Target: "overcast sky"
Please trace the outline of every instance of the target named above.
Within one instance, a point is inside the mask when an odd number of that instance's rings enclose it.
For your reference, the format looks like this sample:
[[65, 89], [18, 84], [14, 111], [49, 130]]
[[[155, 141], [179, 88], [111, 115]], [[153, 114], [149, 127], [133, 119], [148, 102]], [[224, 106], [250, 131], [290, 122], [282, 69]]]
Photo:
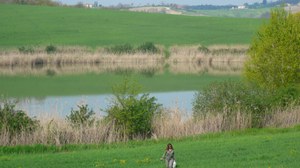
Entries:
[[[75, 4], [79, 2], [88, 3], [92, 3], [96, 1], [98, 1], [98, 3], [103, 5], [105, 6], [116, 5], [120, 3], [125, 4], [129, 4], [133, 3], [135, 5], [156, 4], [161, 4], [161, 2], [168, 3], [173, 3], [185, 5], [202, 5], [206, 4], [217, 5], [229, 5], [227, 4], [236, 5], [241, 5], [245, 3], [247, 3], [251, 4], [257, 2], [262, 2], [262, 0], [56, 0], [58, 1], [67, 4]], [[277, 0], [272, 0], [274, 1], [276, 1]]]

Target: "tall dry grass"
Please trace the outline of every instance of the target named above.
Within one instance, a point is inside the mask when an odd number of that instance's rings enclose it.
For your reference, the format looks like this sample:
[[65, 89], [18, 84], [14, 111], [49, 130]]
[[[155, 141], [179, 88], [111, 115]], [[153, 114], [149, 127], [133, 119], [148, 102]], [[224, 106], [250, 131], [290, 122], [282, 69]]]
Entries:
[[112, 71], [116, 69], [134, 69], [139, 70], [143, 69], [156, 68], [162, 66], [163, 58], [162, 54], [139, 53], [118, 55], [106, 52], [104, 49], [100, 49], [93, 51], [78, 47], [80, 48], [62, 48], [55, 52], [51, 54], [47, 54], [45, 51], [36, 49], [34, 53], [24, 53], [16, 51], [0, 52], [0, 73], [5, 75], [28, 74], [43, 74], [49, 69], [59, 74], [95, 72], [99, 73], [107, 71]]
[[[242, 52], [240, 53], [236, 53], [228, 52], [228, 50], [232, 50], [243, 51], [247, 48], [243, 46], [212, 46], [208, 48], [210, 52], [205, 52], [198, 49], [198, 46], [174, 46], [170, 48], [170, 52], [171, 56], [169, 58], [166, 62], [170, 65], [171, 72], [182, 73], [195, 73], [208, 72], [211, 74], [239, 74], [241, 73], [246, 56], [246, 54]], [[221, 52], [213, 52], [214, 51], [220, 51]]]
[[[158, 69], [160, 72], [167, 64], [171, 73], [200, 73], [223, 74], [240, 74], [245, 58], [245, 54], [242, 53], [234, 54], [227, 50], [246, 50], [246, 46], [212, 46], [208, 48], [212, 51], [221, 51], [216, 54], [214, 52], [206, 53], [198, 50], [198, 46], [174, 46], [169, 48], [170, 57], [165, 57], [163, 52], [155, 54], [144, 53], [122, 54], [121, 55], [109, 53], [103, 47], [95, 50], [91, 50], [87, 48], [79, 47], [59, 47], [55, 53], [48, 54], [41, 48], [34, 48], [34, 53], [24, 53], [16, 50], [0, 51], [0, 75], [16, 75], [21, 74], [40, 75], [47, 74], [50, 70], [56, 74], [70, 74], [87, 73], [91, 72], [96, 73], [100, 73], [125, 69], [131, 69], [137, 71], [141, 71], [147, 69]], [[159, 50], [163, 50], [161, 46]]]
[[[102, 119], [101, 119], [93, 125], [89, 127], [84, 127], [74, 128], [64, 119], [56, 117], [41, 118], [40, 128], [31, 133], [27, 133], [23, 132], [17, 135], [10, 135], [7, 131], [3, 130], [1, 131], [0, 142], [0, 146], [9, 145], [21, 145], [40, 144], [53, 145], [76, 144], [87, 144], [110, 143], [114, 142], [127, 141], [128, 139], [123, 132], [116, 130], [113, 122], [106, 122]], [[208, 115], [200, 117], [196, 119], [191, 117], [192, 116], [175, 108], [173, 109], [167, 109], [162, 113], [154, 118], [153, 121], [154, 128], [153, 129], [152, 139], [169, 138], [177, 138], [208, 133], [251, 128], [251, 115], [242, 112], [238, 112], [234, 115], [230, 117], [225, 112], [214, 115]], [[263, 127], [289, 127], [300, 123], [300, 106], [296, 107], [292, 107], [284, 111], [280, 110], [275, 111], [271, 114], [266, 116], [263, 120]]]

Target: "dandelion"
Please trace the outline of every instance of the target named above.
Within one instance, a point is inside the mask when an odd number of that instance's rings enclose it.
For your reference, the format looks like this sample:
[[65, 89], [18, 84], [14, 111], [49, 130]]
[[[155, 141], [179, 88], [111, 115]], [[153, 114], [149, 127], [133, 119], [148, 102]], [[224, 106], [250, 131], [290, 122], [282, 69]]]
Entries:
[[96, 167], [100, 168], [98, 167], [102, 168], [100, 167], [105, 167], [105, 164], [100, 162], [101, 161], [97, 161], [95, 164], [95, 168]]
[[122, 165], [126, 164], [126, 160], [121, 160], [119, 161], [121, 165]]

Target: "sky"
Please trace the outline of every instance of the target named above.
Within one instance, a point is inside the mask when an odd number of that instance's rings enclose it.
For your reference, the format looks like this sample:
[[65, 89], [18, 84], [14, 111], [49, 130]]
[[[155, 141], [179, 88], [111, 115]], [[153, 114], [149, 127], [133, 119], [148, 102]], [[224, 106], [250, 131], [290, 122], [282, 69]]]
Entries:
[[132, 4], [132, 3], [137, 6], [137, 5], [156, 4], [161, 4], [161, 2], [168, 3], [174, 3], [184, 5], [207, 5], [205, 4], [212, 5], [241, 5], [245, 3], [247, 3], [251, 4], [257, 2], [261, 3], [263, 1], [262, 0], [56, 0], [65, 4], [75, 4], [79, 2], [86, 3], [93, 3], [96, 1], [98, 1], [98, 4], [100, 4], [104, 6], [116, 5], [120, 3], [125, 4]]

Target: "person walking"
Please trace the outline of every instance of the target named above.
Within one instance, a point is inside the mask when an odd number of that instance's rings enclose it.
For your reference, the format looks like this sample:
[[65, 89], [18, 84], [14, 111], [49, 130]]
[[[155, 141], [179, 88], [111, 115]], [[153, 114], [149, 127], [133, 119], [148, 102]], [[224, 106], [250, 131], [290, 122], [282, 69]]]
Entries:
[[174, 168], [176, 165], [177, 164], [173, 162], [175, 162], [175, 155], [173, 146], [170, 142], [169, 145], [168, 143], [165, 151], [161, 159], [161, 160], [165, 159], [166, 165], [167, 168]]

